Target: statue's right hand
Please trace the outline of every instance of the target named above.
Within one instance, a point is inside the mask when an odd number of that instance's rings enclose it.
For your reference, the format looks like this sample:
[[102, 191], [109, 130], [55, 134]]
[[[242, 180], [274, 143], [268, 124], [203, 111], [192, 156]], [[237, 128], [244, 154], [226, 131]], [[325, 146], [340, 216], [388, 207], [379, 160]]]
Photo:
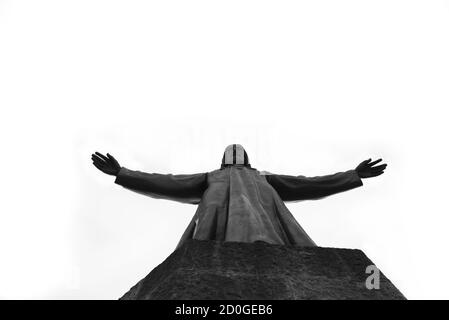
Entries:
[[382, 159], [379, 159], [375, 161], [371, 161], [371, 157], [370, 159], [364, 161], [359, 164], [355, 170], [360, 178], [369, 178], [378, 176], [384, 173], [385, 168], [386, 170], [387, 164], [382, 164], [377, 166], [373, 166], [375, 165], [382, 161]]
[[93, 153], [91, 158], [95, 167], [101, 171], [107, 174], [117, 176], [121, 168], [120, 164], [118, 162], [113, 156], [108, 153], [107, 152], [107, 156], [106, 156], [96, 151], [94, 155]]

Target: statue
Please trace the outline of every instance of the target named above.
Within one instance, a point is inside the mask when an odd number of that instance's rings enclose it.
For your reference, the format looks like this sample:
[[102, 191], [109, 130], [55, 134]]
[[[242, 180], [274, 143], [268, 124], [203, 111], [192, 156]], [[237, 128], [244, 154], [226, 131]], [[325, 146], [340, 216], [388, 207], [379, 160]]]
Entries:
[[250, 243], [260, 241], [272, 244], [296, 246], [317, 246], [295, 219], [283, 202], [288, 201], [317, 199], [362, 186], [362, 179], [380, 176], [384, 171], [387, 164], [379, 164], [382, 159], [374, 161], [370, 159], [363, 161], [354, 169], [329, 175], [313, 177], [282, 175], [259, 171], [251, 167], [247, 153], [240, 144], [232, 144], [227, 147], [224, 153], [220, 169], [206, 173], [176, 175], [140, 172], [121, 167], [117, 160], [110, 154], [104, 155], [98, 152], [92, 155], [93, 165], [104, 173], [116, 176], [115, 183], [134, 191], [159, 199], [166, 199], [198, 205], [196, 212], [176, 247], [182, 246], [188, 239], [226, 241]]

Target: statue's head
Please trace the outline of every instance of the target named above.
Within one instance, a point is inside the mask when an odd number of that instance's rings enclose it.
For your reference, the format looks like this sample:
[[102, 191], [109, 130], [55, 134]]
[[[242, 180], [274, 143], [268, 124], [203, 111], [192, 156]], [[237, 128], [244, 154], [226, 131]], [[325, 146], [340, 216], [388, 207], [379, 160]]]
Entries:
[[249, 160], [246, 152], [244, 148], [239, 144], [232, 144], [228, 146], [227, 146], [223, 155], [221, 168], [223, 168], [227, 166], [237, 165], [241, 165], [245, 166], [250, 167]]

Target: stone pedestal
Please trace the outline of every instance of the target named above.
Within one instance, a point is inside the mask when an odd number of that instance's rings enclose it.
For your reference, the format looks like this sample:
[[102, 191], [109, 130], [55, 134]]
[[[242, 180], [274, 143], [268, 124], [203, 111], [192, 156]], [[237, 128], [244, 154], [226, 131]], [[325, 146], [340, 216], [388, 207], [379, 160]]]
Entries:
[[267, 244], [262, 242], [254, 243], [221, 242], [191, 240], [170, 255], [167, 259], [127, 292], [121, 299], [141, 300], [154, 299], [220, 299], [369, 299], [406, 299], [384, 275], [380, 273], [379, 289], [366, 289], [366, 278], [371, 275], [366, 273], [367, 267], [374, 264], [359, 250], [313, 247], [291, 247]]

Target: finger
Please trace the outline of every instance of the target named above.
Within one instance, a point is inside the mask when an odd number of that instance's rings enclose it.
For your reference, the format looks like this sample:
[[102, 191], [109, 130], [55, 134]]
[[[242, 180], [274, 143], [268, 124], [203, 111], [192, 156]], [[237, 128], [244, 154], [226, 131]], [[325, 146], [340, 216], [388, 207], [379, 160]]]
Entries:
[[105, 167], [101, 164], [97, 162], [93, 162], [93, 166], [94, 165], [97, 167], [101, 167], [101, 168]]
[[96, 157], [92, 156], [92, 158], [91, 158], [93, 162], [95, 162], [101, 165], [107, 165], [107, 164], [103, 159]]
[[99, 156], [94, 154], [93, 156], [92, 154], [92, 158], [94, 158], [101, 161], [105, 163], [108, 163], [109, 161], [109, 159], [103, 155], [101, 155], [102, 157]]
[[91, 157], [93, 158], [97, 158], [103, 160], [102, 158], [95, 154], [92, 154]]
[[363, 161], [362, 164], [366, 165], [367, 164], [371, 161], [371, 158], [368, 159]]
[[384, 170], [387, 166], [387, 164], [382, 164], [384, 165], [380, 165], [375, 167], [371, 167], [371, 170], [375, 171]]
[[115, 165], [118, 167], [120, 166], [118, 162], [113, 156], [108, 153], [107, 154], [107, 155], [109, 158], [113, 163]]
[[95, 155], [92, 155], [91, 159], [94, 161], [97, 161], [95, 162], [106, 164], [106, 162], [101, 158]]
[[94, 162], [94, 166], [101, 171], [104, 172], [103, 168], [95, 163]]
[[95, 152], [96, 155], [102, 159], [107, 162], [109, 160], [108, 157], [107, 157], [102, 154], [98, 152]]
[[371, 166], [373, 166], [382, 161], [382, 159], [377, 159], [379, 160], [374, 161], [369, 164]]
[[370, 175], [374, 177], [380, 175], [384, 173], [384, 171], [378, 171], [376, 172], [371, 172]]
[[102, 168], [104, 168], [107, 166], [103, 163], [95, 160], [93, 162], [94, 165]]

